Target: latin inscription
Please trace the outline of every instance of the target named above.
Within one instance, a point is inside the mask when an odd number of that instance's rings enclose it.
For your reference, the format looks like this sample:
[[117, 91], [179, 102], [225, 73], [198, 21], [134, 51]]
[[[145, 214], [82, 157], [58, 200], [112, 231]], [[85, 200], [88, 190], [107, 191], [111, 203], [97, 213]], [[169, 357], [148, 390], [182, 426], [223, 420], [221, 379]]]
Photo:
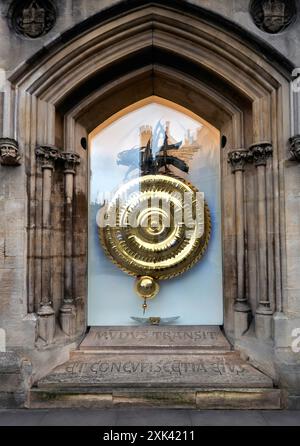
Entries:
[[92, 376], [103, 376], [117, 373], [120, 374], [131, 375], [135, 374], [142, 375], [175, 375], [177, 376], [201, 374], [228, 375], [241, 375], [245, 372], [245, 368], [241, 365], [237, 364], [227, 363], [223, 361], [209, 363], [202, 361], [195, 362], [175, 361], [155, 361], [151, 362], [141, 361], [129, 361], [124, 362], [120, 361], [100, 361], [91, 363], [85, 362], [78, 362], [68, 363], [65, 370], [67, 374], [81, 376], [85, 375]]
[[160, 331], [156, 330], [150, 331], [140, 331], [95, 331], [93, 334], [93, 338], [97, 341], [105, 340], [106, 341], [138, 341], [149, 340], [149, 338], [156, 341], [165, 341], [169, 342], [188, 341], [194, 341], [194, 342], [207, 340], [208, 341], [213, 341], [218, 339], [218, 333], [214, 331], [200, 331], [196, 332], [180, 331], [177, 332], [173, 331]]
[[219, 327], [210, 326], [202, 327], [175, 326], [149, 327], [138, 326], [136, 327], [96, 327], [92, 328], [83, 342], [80, 347], [81, 350], [91, 350], [104, 347], [149, 347], [153, 346], [158, 347], [170, 347], [174, 348], [179, 347], [202, 347], [214, 349], [230, 350], [230, 345], [221, 331]]
[[248, 386], [259, 387], [270, 384], [271, 380], [242, 360], [235, 353], [215, 354], [198, 353], [194, 354], [145, 354], [141, 353], [135, 354], [121, 354], [117, 353], [101, 354], [78, 354], [73, 359], [57, 368], [49, 375], [39, 382], [40, 387], [52, 386], [58, 383], [71, 386], [118, 385], [140, 386], [145, 384], [163, 386], [189, 385], [206, 386], [222, 386], [238, 387], [243, 383]]

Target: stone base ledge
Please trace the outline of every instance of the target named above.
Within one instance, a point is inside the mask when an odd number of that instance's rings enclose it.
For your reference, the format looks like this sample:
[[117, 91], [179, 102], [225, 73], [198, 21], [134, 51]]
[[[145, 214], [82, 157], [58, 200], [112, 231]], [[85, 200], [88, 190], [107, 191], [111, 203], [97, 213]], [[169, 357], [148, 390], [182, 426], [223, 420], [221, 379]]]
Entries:
[[31, 409], [74, 408], [94, 408], [135, 407], [167, 408], [178, 409], [200, 409], [204, 410], [217, 409], [248, 410], [278, 410], [282, 408], [281, 393], [278, 389], [178, 389], [146, 389], [132, 390], [116, 389], [112, 391], [105, 391], [97, 389], [65, 389], [43, 390], [35, 388], [31, 390], [27, 403], [27, 407]]

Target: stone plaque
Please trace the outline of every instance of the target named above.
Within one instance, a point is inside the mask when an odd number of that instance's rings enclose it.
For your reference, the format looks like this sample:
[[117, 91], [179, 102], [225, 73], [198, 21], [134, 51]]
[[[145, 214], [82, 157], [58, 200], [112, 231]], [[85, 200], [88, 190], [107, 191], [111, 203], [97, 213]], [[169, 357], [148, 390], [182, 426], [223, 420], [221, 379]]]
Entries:
[[296, 20], [297, 10], [295, 0], [251, 0], [249, 8], [250, 9], [250, 13], [254, 22], [259, 29], [263, 31], [271, 34], [275, 34], [283, 31]]
[[135, 348], [151, 347], [170, 348], [189, 348], [219, 350], [230, 350], [230, 345], [218, 326], [146, 326], [133, 326], [131, 327], [93, 327], [88, 334], [80, 346], [80, 350], [97, 350], [122, 347]]
[[56, 6], [52, 0], [14, 0], [11, 5], [8, 14], [12, 28], [20, 35], [33, 39], [46, 35], [54, 26], [56, 22], [57, 14]]
[[120, 387], [141, 387], [145, 386], [162, 387], [172, 387], [176, 386], [204, 388], [223, 388], [227, 387], [238, 388], [259, 388], [272, 386], [272, 380], [239, 358], [236, 353], [213, 354], [147, 354], [82, 354], [77, 357], [58, 367], [38, 383], [40, 388], [59, 387], [87, 387], [91, 386]]

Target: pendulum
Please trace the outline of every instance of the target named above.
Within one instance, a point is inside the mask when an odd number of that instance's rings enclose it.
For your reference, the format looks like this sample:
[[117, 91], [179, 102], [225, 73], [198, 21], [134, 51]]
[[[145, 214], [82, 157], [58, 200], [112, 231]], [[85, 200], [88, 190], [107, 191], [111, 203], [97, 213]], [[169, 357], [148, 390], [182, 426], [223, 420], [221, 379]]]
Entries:
[[144, 302], [142, 307], [143, 309], [143, 315], [145, 315], [145, 313], [148, 307], [147, 303], [147, 299], [145, 297]]
[[146, 314], [145, 313], [148, 308], [148, 306], [147, 301], [153, 299], [158, 293], [160, 288], [158, 282], [153, 279], [152, 277], [146, 276], [141, 276], [143, 277], [138, 277], [135, 284], [135, 290], [138, 295], [144, 300], [144, 302], [142, 306], [143, 310], [143, 314]]

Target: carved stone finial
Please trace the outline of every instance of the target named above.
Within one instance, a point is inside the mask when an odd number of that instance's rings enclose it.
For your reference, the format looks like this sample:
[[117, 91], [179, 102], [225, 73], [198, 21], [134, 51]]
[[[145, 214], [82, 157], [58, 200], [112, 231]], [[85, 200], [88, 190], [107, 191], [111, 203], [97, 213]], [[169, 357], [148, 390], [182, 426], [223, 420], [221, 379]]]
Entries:
[[64, 163], [64, 167], [65, 173], [74, 173], [75, 175], [77, 165], [80, 164], [80, 156], [74, 152], [63, 152], [60, 154], [60, 158]]
[[246, 163], [247, 163], [249, 156], [249, 154], [247, 150], [243, 149], [235, 149], [237, 150], [232, 150], [228, 155], [228, 163], [230, 163], [232, 169], [232, 173], [234, 173], [238, 171], [244, 171]]
[[260, 142], [262, 143], [258, 143], [252, 144], [249, 148], [249, 156], [253, 161], [256, 167], [261, 166], [265, 166], [267, 163], [268, 158], [272, 157], [273, 151], [272, 144], [269, 142]]
[[9, 138], [0, 138], [0, 161], [1, 165], [8, 166], [18, 166], [22, 163], [20, 163], [21, 159], [18, 142], [13, 139]]
[[54, 169], [55, 162], [58, 158], [59, 156], [59, 152], [57, 148], [53, 146], [49, 145], [41, 145], [43, 146], [38, 146], [36, 149], [36, 155], [37, 159], [41, 164], [43, 169]]
[[15, 30], [19, 34], [32, 39], [40, 37], [48, 33], [53, 27], [56, 21], [57, 14], [56, 9], [52, 0], [14, 0], [10, 8], [9, 14], [11, 25]]
[[263, 31], [271, 34], [275, 34], [281, 32], [285, 29], [295, 20], [297, 12], [295, 0], [252, 0], [250, 4], [250, 13], [256, 26]]
[[289, 149], [292, 156], [292, 158], [290, 159], [300, 162], [300, 135], [296, 135], [296, 136], [290, 138], [289, 141], [290, 146]]

